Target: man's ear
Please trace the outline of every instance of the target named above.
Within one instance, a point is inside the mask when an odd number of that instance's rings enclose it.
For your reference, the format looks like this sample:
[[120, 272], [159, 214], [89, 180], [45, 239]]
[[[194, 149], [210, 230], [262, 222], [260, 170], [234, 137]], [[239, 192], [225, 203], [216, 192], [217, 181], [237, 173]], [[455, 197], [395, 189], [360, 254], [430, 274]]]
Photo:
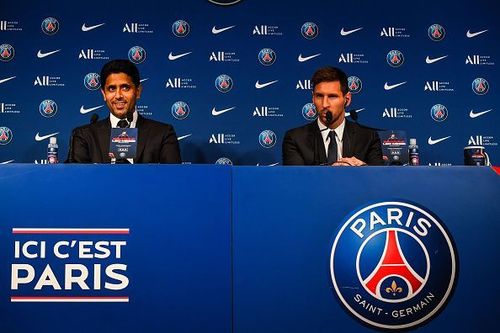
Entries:
[[350, 105], [351, 103], [352, 97], [351, 92], [349, 92], [345, 95], [345, 99], [344, 108]]
[[137, 99], [140, 99], [142, 92], [142, 84], [140, 84], [138, 88]]

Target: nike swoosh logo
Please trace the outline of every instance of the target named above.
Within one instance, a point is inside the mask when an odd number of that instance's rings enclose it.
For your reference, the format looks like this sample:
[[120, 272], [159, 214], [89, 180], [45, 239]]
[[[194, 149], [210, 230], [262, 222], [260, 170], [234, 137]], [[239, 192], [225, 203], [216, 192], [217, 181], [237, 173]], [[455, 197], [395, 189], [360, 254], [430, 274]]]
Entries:
[[225, 109], [217, 111], [214, 106], [214, 108], [212, 110], [212, 114], [213, 116], [217, 116], [229, 111], [233, 110], [234, 109], [236, 108], [234, 107], [232, 107]]
[[222, 28], [216, 28], [216, 26], [213, 26], [212, 30], [212, 34], [218, 34], [233, 28], [236, 26], [234, 25], [232, 26], [230, 26]]
[[471, 33], [470, 30], [467, 31], [466, 36], [469, 38], [473, 38], [488, 31], [487, 28], [486, 30], [478, 31], [480, 32]]
[[[360, 108], [362, 109], [353, 110], [357, 113], [358, 113], [365, 110], [365, 108]], [[350, 112], [345, 112], [345, 116], [348, 117], [350, 116]]]
[[448, 57], [448, 55], [444, 55], [446, 56], [443, 56], [436, 58], [433, 59], [428, 56], [426, 58], [426, 62], [427, 64], [431, 64], [446, 58]]
[[259, 81], [256, 81], [255, 86], [256, 89], [261, 89], [273, 84], [279, 81], [277, 80], [273, 80], [275, 81], [271, 81], [266, 83], [259, 83]]
[[302, 54], [299, 54], [298, 59], [299, 62], [305, 62], [321, 55], [321, 53], [317, 53], [319, 54], [315, 54], [310, 56], [303, 57]]
[[6, 161], [3, 162], [0, 162], [0, 164], [8, 164], [14, 162], [14, 159]]
[[452, 136], [448, 136], [446, 137], [445, 137], [438, 139], [433, 140], [432, 137], [429, 137], [428, 139], [428, 143], [429, 145], [433, 145], [448, 139]]
[[58, 132], [54, 132], [54, 133], [42, 136], [39, 135], [39, 131], [35, 136], [35, 141], [42, 141], [48, 138], [56, 135], [60, 133]]
[[84, 108], [83, 104], [80, 109], [80, 113], [83, 114], [85, 114], [101, 108], [105, 105], [101, 105], [96, 107], [88, 108], [89, 109]]
[[403, 82], [391, 85], [389, 85], [387, 81], [384, 85], [384, 89], [386, 90], [390, 90], [405, 84], [408, 82], [406, 81]]
[[182, 53], [184, 54], [173, 55], [171, 51], [168, 56], [168, 59], [172, 61], [176, 60], [187, 55], [191, 54], [193, 52]]
[[8, 78], [2, 79], [0, 80], [0, 84], [1, 84], [8, 81], [13, 79], [17, 77], [15, 76], [13, 76]]
[[40, 58], [44, 58], [51, 55], [56, 53], [60, 51], [62, 49], [58, 49], [58, 50], [51, 51], [49, 52], [45, 52], [45, 53], [40, 50], [38, 50], [37, 57]]
[[486, 110], [481, 112], [477, 112], [475, 113], [472, 109], [470, 112], [469, 117], [473, 119], [483, 115], [493, 110], [494, 109], [488, 109], [490, 110]]
[[143, 78], [145, 79], [141, 79], [140, 82], [141, 83], [148, 80], [150, 78]]
[[181, 136], [176, 139], [179, 141], [191, 136], [193, 134], [186, 134], [188, 135]]
[[353, 33], [358, 31], [362, 29], [363, 29], [363, 27], [359, 27], [361, 28], [357, 28], [352, 30], [344, 30], [344, 28], [341, 29], [340, 33], [342, 36], [346, 36]]
[[106, 24], [105, 23], [97, 24], [98, 25], [89, 26], [87, 27], [85, 23], [84, 23], [81, 28], [82, 31], [85, 32], [90, 31], [97, 28], [102, 26]]

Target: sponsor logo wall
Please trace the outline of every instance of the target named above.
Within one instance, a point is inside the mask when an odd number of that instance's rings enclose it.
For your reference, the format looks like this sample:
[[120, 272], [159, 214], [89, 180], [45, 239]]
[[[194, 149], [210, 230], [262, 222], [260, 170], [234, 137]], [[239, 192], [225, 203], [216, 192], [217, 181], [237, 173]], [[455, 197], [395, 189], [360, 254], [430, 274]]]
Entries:
[[[349, 88], [353, 94], [353, 102], [347, 111], [360, 110], [358, 122], [375, 128], [405, 130], [409, 137], [416, 137], [421, 151], [421, 165], [463, 165], [463, 147], [469, 144], [481, 144], [485, 146], [493, 164], [500, 164], [499, 140], [500, 100], [496, 89], [499, 81], [497, 63], [499, 56], [497, 6], [493, 1], [476, 3], [472, 6], [446, 0], [438, 3], [416, 4], [360, 1], [355, 4], [317, 1], [296, 4], [258, 0], [159, 2], [147, 0], [134, 7], [123, 4], [118, 14], [113, 5], [91, 0], [70, 6], [61, 0], [34, 4], [28, 12], [21, 3], [11, 2], [3, 5], [0, 21], [0, 162], [33, 163], [45, 160], [48, 138], [57, 135], [62, 161], [66, 158], [71, 129], [89, 122], [95, 112], [101, 120], [109, 114], [100, 94], [99, 70], [104, 63], [115, 58], [128, 58], [139, 66], [144, 91], [138, 103], [138, 112], [150, 118], [173, 124], [179, 137], [183, 161], [190, 163], [220, 163], [238, 165], [274, 165], [281, 162], [281, 143], [286, 130], [316, 120], [316, 111], [311, 103], [311, 74], [319, 67], [329, 65], [341, 67], [349, 75]], [[386, 14], [374, 16], [374, 11]]]

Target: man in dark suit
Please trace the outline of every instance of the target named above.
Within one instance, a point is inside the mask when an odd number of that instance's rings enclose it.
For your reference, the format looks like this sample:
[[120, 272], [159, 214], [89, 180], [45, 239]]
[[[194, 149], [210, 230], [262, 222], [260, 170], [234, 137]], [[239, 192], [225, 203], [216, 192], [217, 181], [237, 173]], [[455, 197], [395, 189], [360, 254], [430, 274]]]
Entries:
[[318, 114], [317, 121], [288, 131], [284, 138], [282, 147], [283, 165], [331, 165], [336, 166], [349, 165], [353, 166], [372, 165], [383, 165], [381, 144], [380, 139], [376, 131], [345, 120], [345, 108], [350, 105], [352, 96], [348, 89], [347, 75], [338, 68], [326, 67], [318, 70], [314, 73], [311, 82], [313, 88], [312, 99]]
[[72, 133], [67, 163], [110, 163], [115, 160], [110, 155], [110, 142], [111, 128], [125, 127], [138, 129], [137, 148], [135, 158], [130, 158], [126, 160], [117, 159], [117, 163], [181, 163], [180, 151], [175, 131], [171, 125], [144, 118], [136, 110], [136, 101], [140, 98], [142, 90], [138, 69], [133, 63], [127, 60], [112, 60], [104, 65], [99, 76], [102, 83], [101, 92], [110, 112], [109, 117], [91, 124], [75, 128]]

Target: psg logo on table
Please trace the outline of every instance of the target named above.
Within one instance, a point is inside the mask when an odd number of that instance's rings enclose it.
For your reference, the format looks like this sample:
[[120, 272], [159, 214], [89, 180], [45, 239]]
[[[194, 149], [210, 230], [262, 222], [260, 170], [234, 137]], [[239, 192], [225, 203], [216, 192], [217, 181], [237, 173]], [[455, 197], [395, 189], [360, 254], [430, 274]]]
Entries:
[[240, 0], [208, 0], [208, 1], [217, 5], [227, 6], [229, 5], [233, 5], [238, 3], [242, 1]]
[[445, 105], [439, 104], [435, 104], [431, 109], [431, 116], [433, 119], [434, 120], [439, 122], [443, 121], [447, 118], [448, 114], [448, 110]]
[[305, 119], [309, 121], [312, 121], [317, 119], [318, 114], [314, 104], [312, 103], [306, 103], [302, 108], [302, 114]]
[[387, 54], [386, 58], [387, 62], [391, 67], [395, 67], [396, 68], [401, 66], [404, 62], [404, 57], [402, 53], [398, 50], [392, 50]]
[[472, 86], [472, 90], [478, 95], [486, 95], [489, 90], [489, 85], [488, 81], [483, 78], [477, 78], [473, 81]]
[[182, 20], [176, 20], [172, 25], [172, 33], [177, 37], [185, 37], [189, 34], [190, 30], [190, 26], [186, 21]]
[[233, 163], [230, 159], [225, 157], [222, 157], [216, 160], [215, 164], [220, 165], [233, 165]]
[[330, 262], [331, 277], [337, 296], [345, 308], [353, 315], [365, 323], [379, 328], [392, 329], [404, 329], [416, 326], [432, 318], [444, 306], [452, 291], [457, 277], [457, 256], [451, 236], [442, 222], [429, 210], [413, 203], [398, 201], [377, 202], [349, 214], [335, 237], [331, 251]]
[[84, 78], [84, 83], [85, 87], [89, 90], [95, 90], [99, 89], [101, 85], [100, 80], [100, 75], [96, 73], [88, 73]]
[[440, 41], [444, 39], [445, 35], [445, 31], [444, 27], [438, 24], [432, 24], [428, 29], [428, 35], [431, 40], [436, 41]]
[[56, 34], [59, 30], [59, 24], [58, 20], [52, 17], [47, 17], [49, 18], [46, 18], [42, 21], [41, 28], [44, 33], [48, 35], [52, 35]]
[[6, 145], [8, 144], [12, 141], [13, 135], [12, 131], [7, 127], [0, 127], [0, 145]]
[[263, 130], [259, 135], [259, 143], [265, 148], [270, 148], [274, 146], [276, 142], [276, 136], [274, 132], [270, 130]]
[[215, 82], [215, 86], [220, 92], [225, 93], [229, 92], [232, 89], [233, 85], [233, 81], [231, 77], [225, 74], [221, 74], [216, 78]]
[[267, 48], [261, 49], [258, 55], [258, 59], [261, 64], [265, 66], [268, 66], [273, 65], [276, 59], [276, 54], [273, 49]]
[[136, 64], [139, 64], [143, 62], [146, 58], [146, 53], [145, 49], [139, 46], [135, 46], [131, 48], [130, 48], [128, 52], [128, 57], [130, 61]]
[[175, 119], [182, 120], [187, 118], [190, 112], [190, 109], [188, 104], [182, 101], [178, 101], [173, 104], [171, 108], [171, 112]]
[[14, 48], [9, 44], [4, 44], [0, 45], [0, 61], [8, 62], [14, 58], [15, 52]]
[[356, 94], [360, 92], [362, 88], [362, 83], [361, 79], [356, 76], [351, 76], [349, 77], [348, 78], [348, 87], [349, 91], [353, 94]]
[[301, 28], [301, 33], [303, 37], [310, 40], [313, 39], [317, 37], [319, 33], [319, 29], [317, 25], [315, 23], [311, 22], [307, 22], [303, 24]]
[[57, 113], [58, 109], [58, 107], [55, 101], [49, 99], [45, 99], [47, 100], [42, 101], [39, 106], [39, 111], [41, 115], [48, 118], [52, 117]]

